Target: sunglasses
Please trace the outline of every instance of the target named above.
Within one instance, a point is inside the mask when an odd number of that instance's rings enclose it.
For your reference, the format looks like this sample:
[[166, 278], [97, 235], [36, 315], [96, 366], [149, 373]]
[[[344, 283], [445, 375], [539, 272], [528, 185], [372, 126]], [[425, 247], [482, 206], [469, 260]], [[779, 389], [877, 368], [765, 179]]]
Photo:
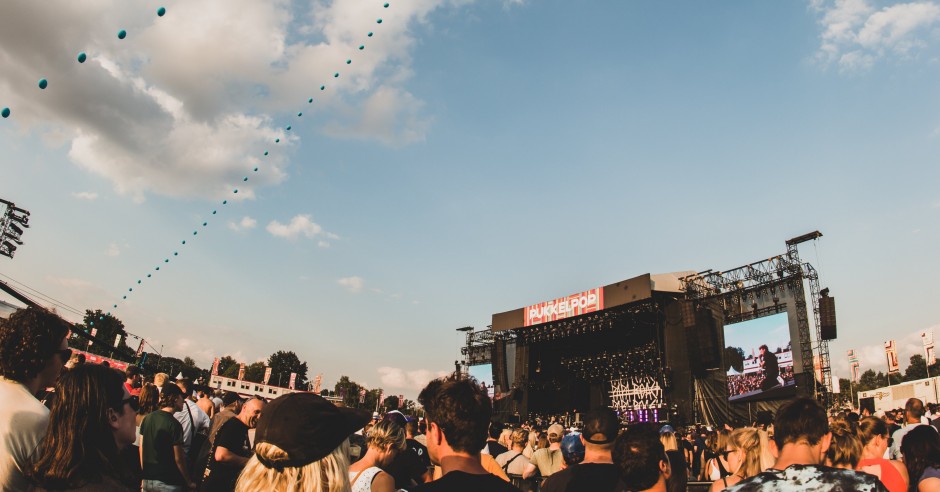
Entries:
[[65, 349], [59, 350], [58, 350], [54, 352], [54, 353], [59, 355], [64, 362], [65, 362], [69, 361], [73, 353], [72, 349], [68, 348]]
[[719, 453], [725, 460], [727, 460], [729, 455], [735, 452], [734, 450], [726, 450]]
[[122, 400], [122, 406], [126, 404], [130, 405], [131, 411], [138, 412], [140, 408], [139, 403], [139, 396], [131, 396]]

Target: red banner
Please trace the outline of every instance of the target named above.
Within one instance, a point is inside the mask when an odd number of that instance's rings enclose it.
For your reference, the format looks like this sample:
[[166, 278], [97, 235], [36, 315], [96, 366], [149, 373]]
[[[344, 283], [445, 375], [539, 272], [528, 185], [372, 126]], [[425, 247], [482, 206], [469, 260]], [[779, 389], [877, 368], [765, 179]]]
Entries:
[[98, 355], [75, 349], [72, 348], [73, 354], [81, 354], [85, 355], [86, 363], [91, 363], [100, 364], [104, 362], [107, 362], [111, 368], [117, 369], [121, 371], [125, 371], [129, 364], [129, 363], [116, 360]]
[[141, 339], [139, 346], [136, 353], [136, 357], [141, 357], [143, 353], [145, 346], [144, 348], [145, 340]]
[[885, 343], [886, 359], [887, 359], [888, 371], [889, 374], [900, 373], [896, 344], [894, 340], [890, 340]]
[[272, 368], [270, 367], [266, 367], [264, 376], [263, 380], [263, 384], [267, 385], [268, 383], [269, 385], [270, 378], [272, 374]]
[[211, 375], [218, 375], [219, 371], [220, 358], [216, 357], [213, 362], [211, 373]]
[[598, 287], [581, 293], [562, 298], [529, 306], [524, 309], [524, 326], [530, 326], [603, 310], [603, 287]]
[[289, 389], [294, 390], [296, 381], [297, 374], [292, 372], [290, 376], [289, 385]]
[[239, 380], [243, 380], [245, 375], [246, 367], [245, 363], [241, 363], [239, 367], [239, 370], [237, 379]]

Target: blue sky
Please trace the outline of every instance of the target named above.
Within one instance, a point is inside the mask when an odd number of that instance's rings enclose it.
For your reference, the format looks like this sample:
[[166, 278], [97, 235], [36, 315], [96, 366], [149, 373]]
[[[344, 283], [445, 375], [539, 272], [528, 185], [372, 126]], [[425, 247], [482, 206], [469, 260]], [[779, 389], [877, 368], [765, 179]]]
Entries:
[[[14, 260], [2, 259], [0, 272], [77, 309], [109, 307], [132, 287], [136, 290], [114, 311], [130, 328], [176, 356], [190, 355], [205, 366], [224, 353], [252, 362], [279, 349], [294, 349], [329, 386], [341, 375], [412, 396], [429, 377], [452, 369], [461, 342], [456, 327], [489, 325], [490, 315], [647, 273], [730, 268], [785, 252], [784, 240], [817, 229], [826, 236], [801, 248], [837, 300], [840, 339], [830, 345], [835, 374], [848, 375], [845, 349], [857, 348], [864, 368], [883, 366], [882, 341], [894, 336], [903, 363], [918, 349], [920, 331], [940, 326], [935, 283], [940, 205], [940, 5], [936, 2], [605, 2], [424, 0], [383, 2], [210, 0], [34, 2], [12, 0], [0, 6], [0, 106], [13, 110], [0, 124], [0, 196], [32, 212], [32, 226]], [[150, 280], [145, 276], [166, 258], [173, 258]], [[74, 60], [81, 50], [90, 56], [83, 65]]]

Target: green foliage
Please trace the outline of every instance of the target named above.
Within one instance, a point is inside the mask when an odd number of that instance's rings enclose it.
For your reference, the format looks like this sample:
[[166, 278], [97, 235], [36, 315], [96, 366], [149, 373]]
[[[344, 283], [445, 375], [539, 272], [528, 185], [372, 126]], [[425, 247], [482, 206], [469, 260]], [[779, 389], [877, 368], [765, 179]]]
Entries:
[[295, 387], [298, 389], [306, 389], [308, 384], [307, 376], [308, 368], [306, 362], [301, 362], [296, 354], [292, 351], [277, 351], [269, 357], [267, 365], [272, 368], [272, 375], [271, 379], [276, 385], [279, 380], [282, 386], [287, 386], [289, 382], [290, 374], [295, 372], [297, 375]]
[[[107, 357], [112, 356], [115, 352], [126, 351], [128, 347], [125, 339], [127, 335], [123, 322], [117, 318], [103, 312], [99, 309], [94, 311], [86, 310], [82, 324], [76, 324], [76, 329], [90, 333], [92, 329], [97, 329], [95, 337], [101, 340], [101, 343], [93, 343], [89, 347], [85, 338], [78, 338], [76, 348]], [[115, 349], [114, 340], [120, 334], [122, 339]]]
[[726, 347], [724, 352], [726, 364], [724, 368], [726, 372], [729, 368], [732, 368], [739, 373], [743, 372], [743, 364], [745, 356], [743, 349], [739, 347]]

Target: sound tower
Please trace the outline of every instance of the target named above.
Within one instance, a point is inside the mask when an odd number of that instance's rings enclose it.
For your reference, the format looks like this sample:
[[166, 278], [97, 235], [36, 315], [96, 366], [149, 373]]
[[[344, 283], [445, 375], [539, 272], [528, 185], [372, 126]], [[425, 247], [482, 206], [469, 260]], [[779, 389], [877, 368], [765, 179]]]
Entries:
[[696, 376], [704, 376], [706, 370], [719, 369], [721, 365], [721, 356], [720, 337], [717, 331], [718, 325], [711, 309], [701, 305], [694, 313], [695, 324], [686, 328], [686, 339], [690, 363], [691, 372]]
[[828, 289], [825, 294], [819, 298], [820, 330], [821, 338], [827, 341], [837, 339], [836, 317], [835, 308], [835, 301], [833, 297], [828, 297]]

